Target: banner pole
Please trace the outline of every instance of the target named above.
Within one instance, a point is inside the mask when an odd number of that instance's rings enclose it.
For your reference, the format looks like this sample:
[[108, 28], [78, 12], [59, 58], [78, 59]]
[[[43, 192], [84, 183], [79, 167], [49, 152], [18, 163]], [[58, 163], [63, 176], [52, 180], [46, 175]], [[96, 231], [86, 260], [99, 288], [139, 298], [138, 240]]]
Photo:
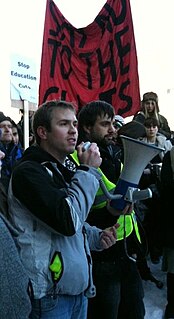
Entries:
[[24, 112], [23, 117], [24, 115], [24, 150], [29, 147], [29, 104], [27, 100], [23, 100], [23, 108]]

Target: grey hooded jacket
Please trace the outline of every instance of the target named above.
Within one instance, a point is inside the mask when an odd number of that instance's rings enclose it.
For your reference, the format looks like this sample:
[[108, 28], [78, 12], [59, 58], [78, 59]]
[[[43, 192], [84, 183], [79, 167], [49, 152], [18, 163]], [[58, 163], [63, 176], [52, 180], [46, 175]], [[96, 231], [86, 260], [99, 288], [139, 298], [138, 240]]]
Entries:
[[[60, 294], [77, 295], [85, 291], [87, 297], [93, 297], [95, 294], [95, 288], [92, 281], [92, 274], [91, 270], [92, 264], [90, 253], [90, 249], [95, 250], [101, 250], [100, 237], [101, 229], [87, 225], [85, 221], [92, 205], [99, 186], [99, 180], [101, 176], [97, 169], [85, 167], [79, 167], [72, 177], [68, 169], [64, 167], [43, 150], [33, 146], [28, 150], [21, 163], [14, 170], [10, 184], [8, 196], [10, 214], [19, 233], [17, 240], [21, 259], [29, 277], [33, 288], [34, 298], [39, 299], [48, 294]], [[55, 273], [51, 270], [56, 268]]]

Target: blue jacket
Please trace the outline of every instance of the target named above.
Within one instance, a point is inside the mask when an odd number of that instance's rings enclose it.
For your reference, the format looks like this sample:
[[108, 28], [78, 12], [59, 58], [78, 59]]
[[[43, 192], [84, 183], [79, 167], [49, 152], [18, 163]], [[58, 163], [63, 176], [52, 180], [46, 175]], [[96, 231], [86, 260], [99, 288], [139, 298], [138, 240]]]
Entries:
[[12, 172], [12, 171], [17, 161], [21, 158], [23, 154], [23, 150], [22, 147], [11, 142], [11, 143], [6, 145], [1, 142], [0, 145], [0, 150], [4, 152], [5, 154], [5, 155], [4, 159], [0, 160], [2, 161], [1, 176], [1, 180], [7, 191], [8, 189], [9, 182]]

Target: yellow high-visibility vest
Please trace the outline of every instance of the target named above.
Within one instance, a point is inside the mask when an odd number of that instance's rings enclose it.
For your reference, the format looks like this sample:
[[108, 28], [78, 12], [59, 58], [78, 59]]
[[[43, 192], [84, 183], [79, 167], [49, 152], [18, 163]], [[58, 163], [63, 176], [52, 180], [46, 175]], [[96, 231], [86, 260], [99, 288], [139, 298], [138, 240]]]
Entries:
[[[125, 227], [124, 224], [124, 217], [122, 214], [118, 219], [119, 227], [117, 230], [117, 240], [123, 240], [125, 236], [128, 237], [132, 232], [134, 228], [135, 229], [135, 233], [140, 243], [141, 241], [138, 226], [135, 213], [133, 210], [130, 215], [126, 215], [125, 218]], [[92, 210], [96, 210], [102, 208], [107, 205], [107, 200], [106, 196], [103, 192], [102, 188], [100, 186], [97, 192], [94, 203], [92, 207]], [[99, 171], [102, 175], [102, 180], [104, 183], [107, 189], [110, 193], [113, 193], [116, 187], [116, 185], [108, 180], [108, 179], [103, 173], [99, 167], [98, 169]], [[78, 161], [77, 151], [75, 150], [71, 155], [76, 164], [79, 165], [79, 159]], [[125, 231], [125, 235], [124, 234]]]

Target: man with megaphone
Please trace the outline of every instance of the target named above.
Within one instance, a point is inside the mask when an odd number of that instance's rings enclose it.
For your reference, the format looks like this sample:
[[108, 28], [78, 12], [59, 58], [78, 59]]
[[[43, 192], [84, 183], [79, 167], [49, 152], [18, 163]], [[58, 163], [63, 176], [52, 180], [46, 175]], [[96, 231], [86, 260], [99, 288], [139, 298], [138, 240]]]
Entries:
[[[134, 211], [132, 209], [132, 203], [126, 203], [125, 207], [119, 212], [119, 216], [116, 217], [118, 210], [113, 207], [108, 207], [108, 201], [101, 185], [104, 184], [111, 195], [109, 202], [113, 200], [112, 195], [116, 186], [118, 177], [120, 173], [122, 163], [114, 161], [109, 150], [112, 145], [115, 136], [114, 119], [115, 114], [112, 105], [103, 101], [93, 101], [84, 106], [80, 111], [78, 115], [78, 120], [79, 142], [84, 141], [95, 142], [99, 147], [102, 159], [102, 163], [99, 170], [102, 174], [102, 182], [97, 194], [92, 208], [87, 220], [89, 224], [99, 227], [103, 229], [114, 224], [116, 219], [118, 219], [119, 227], [117, 230], [117, 243], [104, 252], [92, 252], [93, 264], [93, 276], [96, 287], [96, 297], [89, 300], [88, 319], [99, 318], [115, 319], [119, 318], [134, 319], [143, 319], [145, 315], [145, 309], [143, 300], [144, 294], [141, 280], [134, 257], [141, 248], [141, 241]], [[89, 152], [90, 148], [85, 151]]]

